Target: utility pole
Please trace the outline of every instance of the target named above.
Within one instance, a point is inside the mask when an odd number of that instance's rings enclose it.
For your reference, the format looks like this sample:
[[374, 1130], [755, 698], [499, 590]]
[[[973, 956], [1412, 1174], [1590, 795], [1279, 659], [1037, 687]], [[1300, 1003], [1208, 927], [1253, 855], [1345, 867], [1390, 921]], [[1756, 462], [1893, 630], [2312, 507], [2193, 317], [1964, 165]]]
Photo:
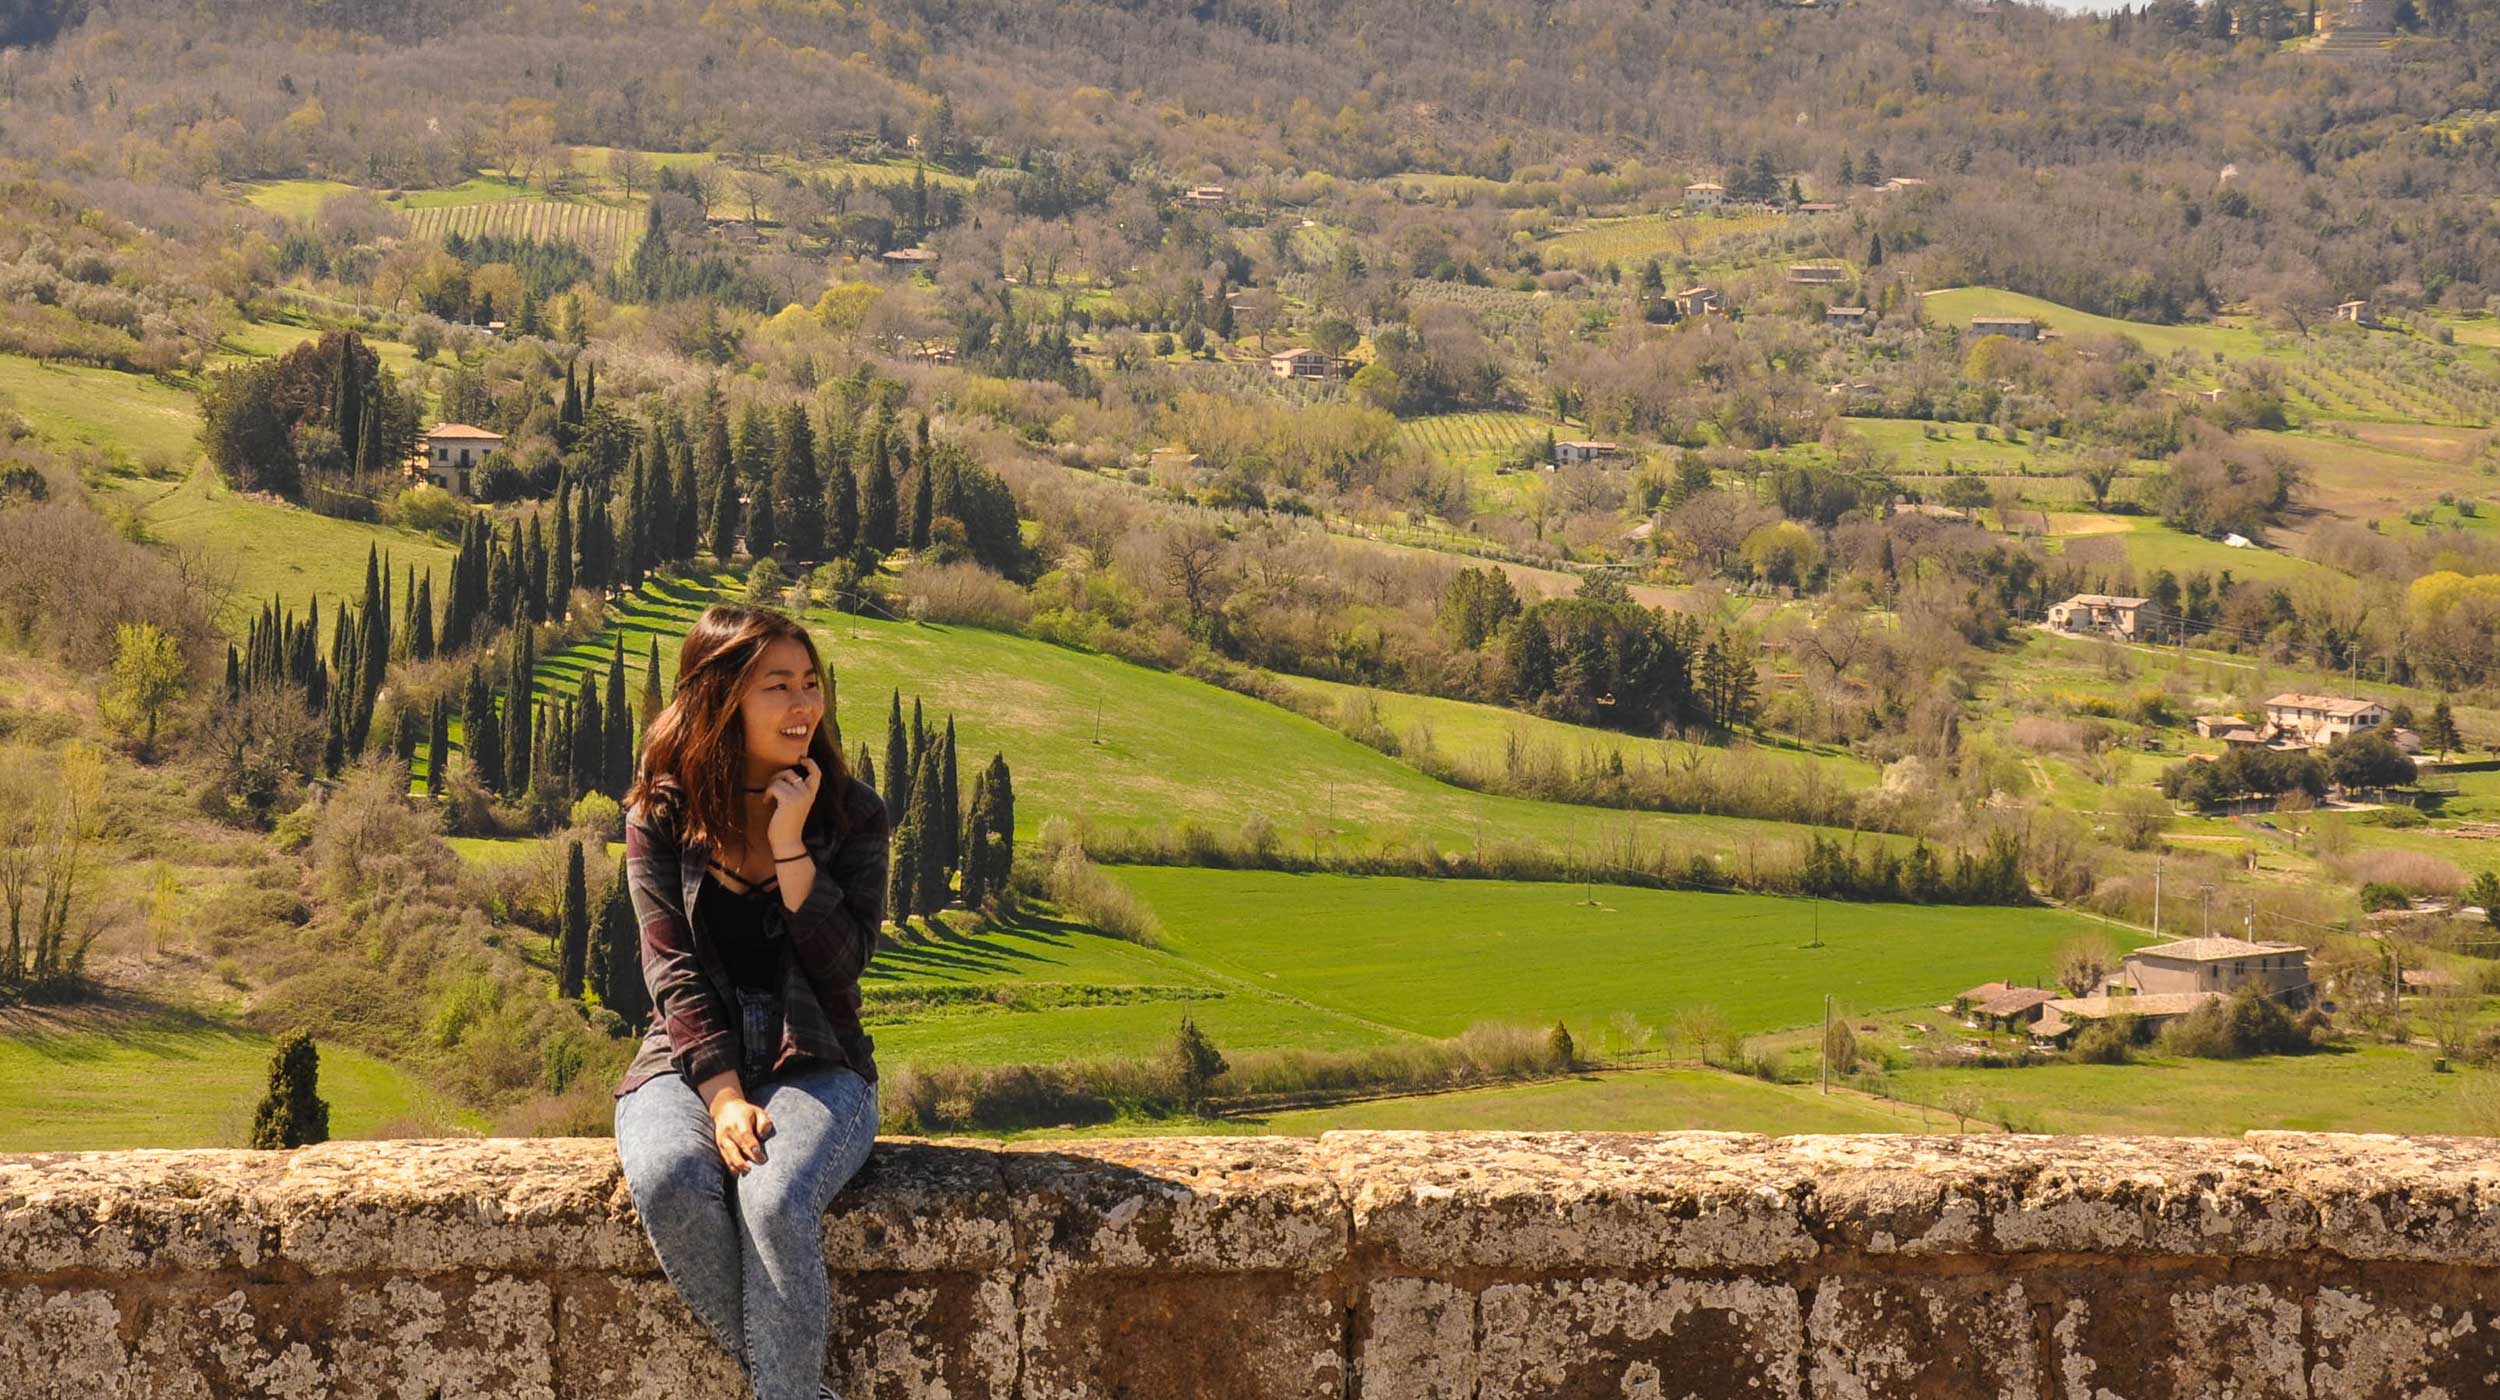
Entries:
[[1820, 1092], [1827, 1096], [1829, 1091], [1829, 1060], [1833, 1004], [1832, 994], [1827, 992], [1825, 997], [1824, 1032], [1821, 1045], [1821, 1079]]

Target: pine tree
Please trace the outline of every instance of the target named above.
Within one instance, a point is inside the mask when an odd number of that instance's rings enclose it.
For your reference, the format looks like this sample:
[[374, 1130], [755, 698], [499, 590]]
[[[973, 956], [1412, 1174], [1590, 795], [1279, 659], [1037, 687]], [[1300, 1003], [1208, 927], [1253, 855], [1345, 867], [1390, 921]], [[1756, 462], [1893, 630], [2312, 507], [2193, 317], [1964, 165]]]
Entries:
[[823, 558], [825, 525], [822, 479], [817, 466], [814, 435], [805, 404], [793, 403], [783, 412], [777, 435], [778, 447], [772, 488], [776, 526], [794, 559]]
[[621, 634], [615, 642], [607, 675], [603, 709], [605, 752], [601, 790], [620, 800], [630, 788], [636, 755], [636, 734], [631, 712], [628, 708]]
[[907, 923], [914, 913], [920, 884], [919, 869], [922, 845], [920, 833], [906, 821], [894, 834], [891, 846], [886, 898], [887, 918], [899, 927]]
[[557, 974], [558, 995], [566, 999], [578, 1000], [583, 996], [589, 923], [585, 882], [584, 851], [580, 840], [567, 840], [566, 845], [566, 864], [556, 931], [558, 941]]
[[595, 928], [591, 984], [603, 1006], [619, 1017], [629, 1035], [640, 1035], [648, 1026], [651, 1010], [640, 964], [640, 938], [633, 914], [626, 865], [620, 856]]
[[915, 776], [906, 825], [914, 831], [918, 847], [914, 909], [921, 914], [931, 914], [944, 907], [949, 899], [948, 869], [942, 857], [946, 843], [943, 831], [945, 816], [942, 809], [943, 781], [936, 744], [930, 745]]
[[755, 559], [762, 560], [779, 549], [781, 542], [779, 521], [771, 483], [767, 481], [756, 486], [749, 494], [746, 511], [745, 538], [747, 552]]
[[2443, 694], [2435, 703], [2424, 739], [2432, 751], [2443, 756], [2463, 748], [2464, 743], [2455, 721], [2449, 698]]
[[318, 1091], [318, 1053], [309, 1033], [298, 1031], [279, 1044], [271, 1060], [267, 1092], [254, 1111], [250, 1147], [261, 1150], [285, 1150], [321, 1143], [329, 1140], [328, 1107]]
[[885, 760], [885, 783], [882, 792], [890, 825], [899, 825], [903, 818], [905, 805], [909, 799], [911, 774], [909, 742], [903, 723], [898, 689], [891, 698]]

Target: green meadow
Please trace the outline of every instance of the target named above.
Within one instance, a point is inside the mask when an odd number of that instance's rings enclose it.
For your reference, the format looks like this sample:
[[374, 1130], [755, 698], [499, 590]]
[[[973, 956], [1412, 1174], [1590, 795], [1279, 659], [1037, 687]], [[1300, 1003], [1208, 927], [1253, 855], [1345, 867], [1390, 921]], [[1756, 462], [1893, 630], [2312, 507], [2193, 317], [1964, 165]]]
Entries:
[[[15, 1019], [0, 1038], [0, 1152], [67, 1151], [247, 1145], [253, 1106], [265, 1090], [273, 1043], [267, 1036], [210, 1018], [163, 1016], [105, 1025], [78, 1013], [53, 1028], [27, 1018]], [[329, 1105], [333, 1138], [375, 1137], [400, 1124], [437, 1118], [443, 1110], [415, 1080], [386, 1062], [345, 1047], [321, 1045], [319, 1085]]]
[[2253, 357], [2269, 352], [2264, 335], [2250, 328], [2224, 322], [2170, 325], [2128, 321], [2091, 314], [2035, 297], [1998, 289], [1963, 287], [1926, 292], [1921, 305], [1929, 323], [1964, 330], [1975, 316], [2028, 317], [2071, 338], [2090, 336], [2125, 336], [2157, 356], [2182, 351], [2198, 356]]
[[2422, 1133], [2489, 1133], [2493, 1128], [2477, 1105], [2494, 1101], [2489, 1069], [2434, 1073], [2431, 1052], [2399, 1046], [2363, 1045], [2299, 1055], [2220, 1060], [2149, 1057], [2127, 1065], [2052, 1064], [2020, 1069], [1908, 1070], [1890, 1075], [1893, 1092], [1936, 1104], [1952, 1093], [1966, 1093], [1993, 1118], [2011, 1119], [2030, 1132], [2224, 1136], [2262, 1129], [2337, 1132]]

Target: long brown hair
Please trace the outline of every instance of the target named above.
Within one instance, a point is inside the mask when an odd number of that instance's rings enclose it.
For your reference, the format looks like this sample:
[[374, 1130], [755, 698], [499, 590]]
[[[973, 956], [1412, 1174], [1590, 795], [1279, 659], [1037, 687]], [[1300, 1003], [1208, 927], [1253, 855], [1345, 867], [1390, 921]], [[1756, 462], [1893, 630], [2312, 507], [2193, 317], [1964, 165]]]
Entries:
[[841, 792], [848, 777], [836, 735], [833, 689], [809, 632], [789, 616], [769, 609], [719, 604], [705, 609], [682, 641], [671, 702], [651, 721], [628, 805], [673, 824], [679, 843], [723, 845], [744, 837], [744, 732], [738, 706], [771, 644], [787, 638], [803, 646], [823, 685], [825, 712], [810, 740], [808, 753], [823, 773], [814, 809], [830, 816], [838, 831], [847, 828]]

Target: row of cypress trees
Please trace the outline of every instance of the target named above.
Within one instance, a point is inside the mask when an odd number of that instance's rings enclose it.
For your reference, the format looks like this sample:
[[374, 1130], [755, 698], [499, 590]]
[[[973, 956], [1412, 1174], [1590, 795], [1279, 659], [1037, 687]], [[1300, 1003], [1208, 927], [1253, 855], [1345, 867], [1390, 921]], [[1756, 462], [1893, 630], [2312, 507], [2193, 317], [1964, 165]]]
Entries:
[[941, 729], [930, 726], [917, 696], [906, 724], [898, 689], [890, 697], [885, 760], [881, 771], [863, 742], [854, 765], [861, 780], [879, 789], [892, 830], [887, 897], [888, 914], [896, 923], [931, 915], [955, 901], [976, 909], [1006, 892], [1013, 863], [1014, 798], [1011, 772], [1002, 754], [996, 754], [974, 779], [968, 805], [961, 782], [954, 720], [950, 714]]

